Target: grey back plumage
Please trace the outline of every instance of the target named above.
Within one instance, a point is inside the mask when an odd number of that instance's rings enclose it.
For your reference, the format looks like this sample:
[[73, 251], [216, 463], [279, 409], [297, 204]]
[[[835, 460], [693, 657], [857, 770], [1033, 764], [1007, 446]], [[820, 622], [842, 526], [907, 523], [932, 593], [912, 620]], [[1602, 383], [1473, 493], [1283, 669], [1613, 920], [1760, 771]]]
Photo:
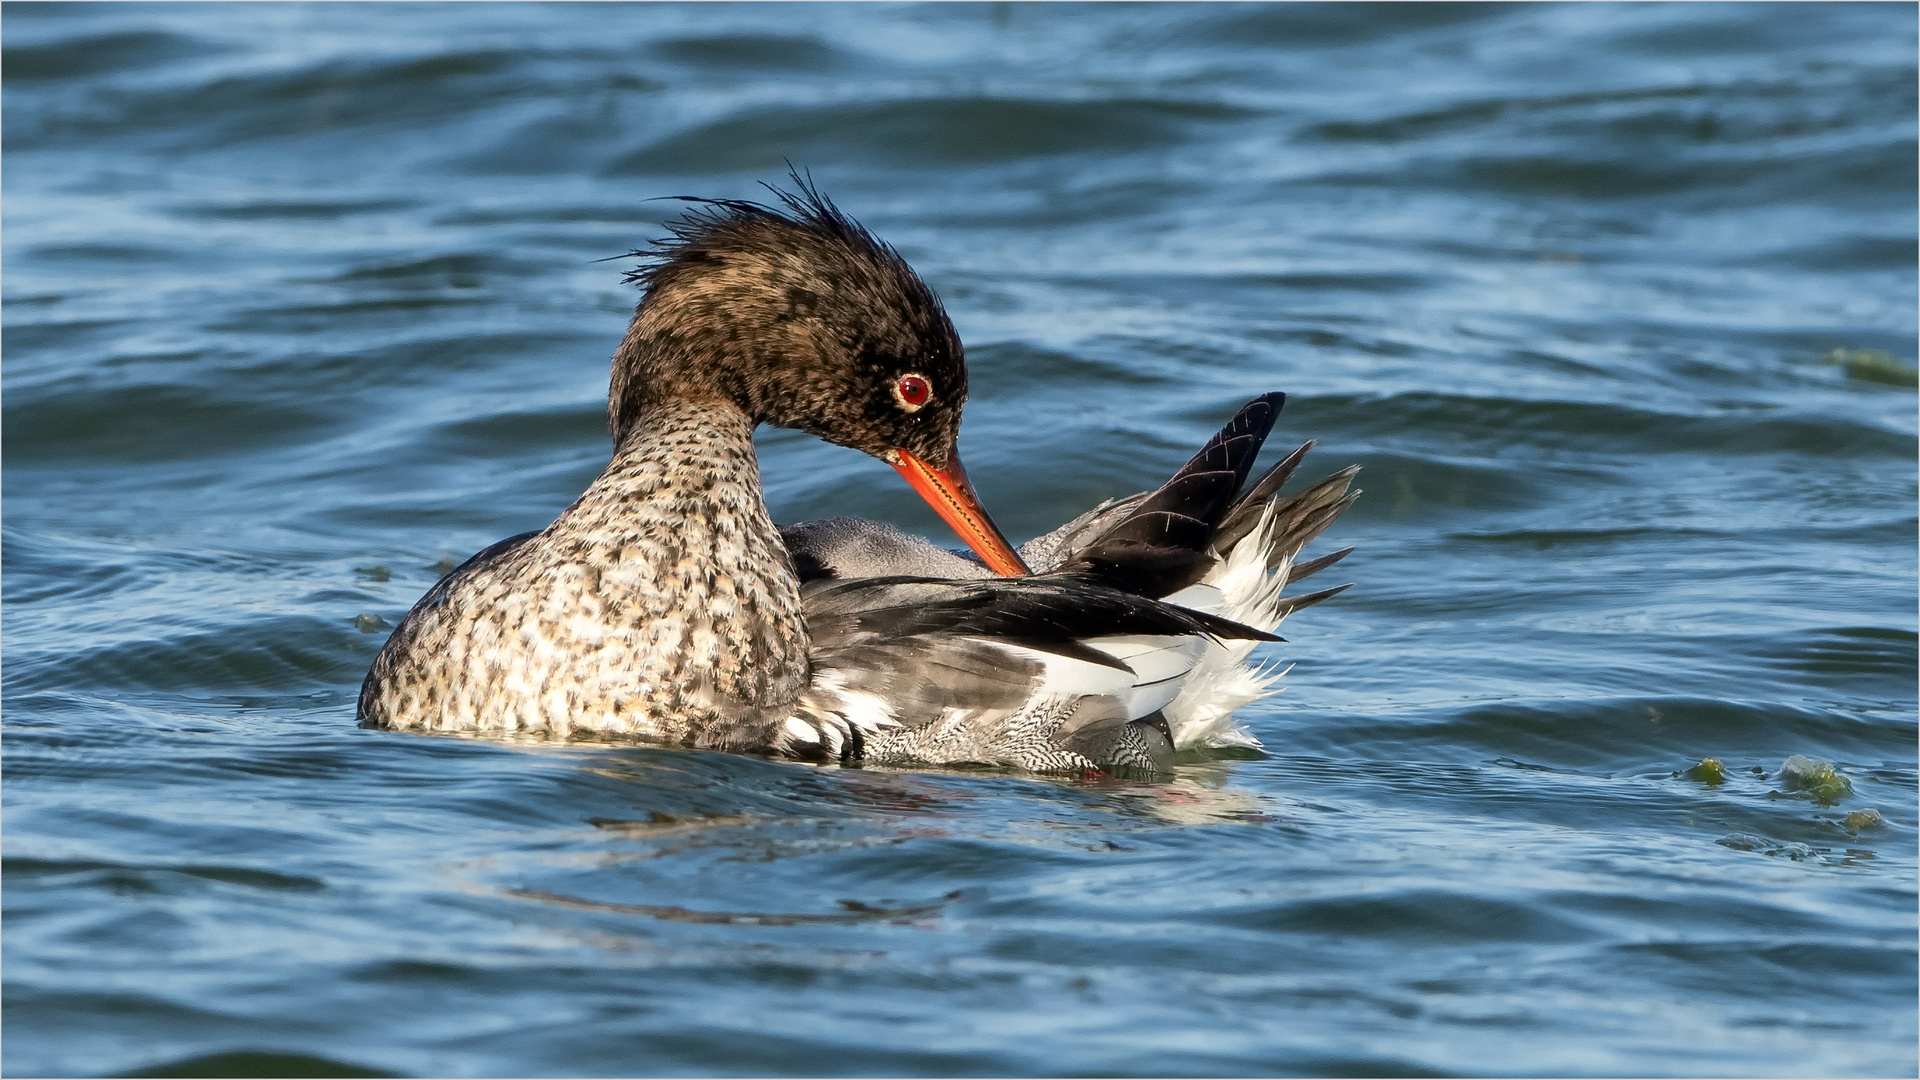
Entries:
[[940, 547], [923, 538], [909, 535], [887, 523], [863, 519], [840, 517], [782, 527], [780, 531], [803, 582], [823, 578], [845, 579], [902, 576], [958, 580], [993, 578], [993, 572], [973, 558]]

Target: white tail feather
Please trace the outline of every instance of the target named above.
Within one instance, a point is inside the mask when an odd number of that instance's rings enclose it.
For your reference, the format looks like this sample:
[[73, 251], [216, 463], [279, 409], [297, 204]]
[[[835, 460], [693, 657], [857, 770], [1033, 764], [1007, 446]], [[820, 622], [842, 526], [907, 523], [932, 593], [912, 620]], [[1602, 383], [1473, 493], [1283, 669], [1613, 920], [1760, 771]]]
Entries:
[[[1256, 642], [1211, 640], [1175, 699], [1163, 709], [1177, 750], [1228, 747], [1259, 748], [1259, 740], [1234, 719], [1235, 710], [1277, 692], [1275, 685], [1287, 670], [1245, 663]], [[1268, 502], [1259, 524], [1222, 556], [1220, 563], [1196, 586], [1175, 596], [1179, 598], [1208, 586], [1220, 596], [1216, 606], [1199, 609], [1272, 633], [1285, 618], [1277, 613], [1280, 597], [1291, 569], [1292, 558], [1283, 558], [1270, 570], [1267, 566], [1268, 551], [1274, 543], [1276, 502]]]

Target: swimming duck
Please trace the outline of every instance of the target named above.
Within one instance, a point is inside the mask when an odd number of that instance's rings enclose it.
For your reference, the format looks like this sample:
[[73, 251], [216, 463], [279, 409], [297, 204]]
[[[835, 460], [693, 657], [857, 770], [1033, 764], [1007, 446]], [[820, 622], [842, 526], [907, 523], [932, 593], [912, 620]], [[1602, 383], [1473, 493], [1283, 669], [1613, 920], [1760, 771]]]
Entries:
[[[1025, 549], [1044, 572], [1035, 575], [978, 503], [956, 449], [968, 378], [961, 344], [937, 297], [897, 254], [804, 182], [777, 205], [715, 199], [679, 221], [629, 278], [645, 292], [613, 360], [608, 413], [615, 450], [607, 469], [549, 527], [492, 544], [447, 575], [409, 611], [375, 659], [358, 699], [362, 726], [425, 731], [625, 736], [689, 746], [817, 760], [893, 764], [994, 764], [1040, 771], [1103, 769], [1165, 770], [1177, 743], [1225, 731], [1210, 713], [1262, 680], [1239, 663], [1287, 612], [1336, 592], [1280, 600], [1296, 551], [1349, 502], [1340, 476], [1284, 503], [1274, 495], [1299, 452], [1238, 497], [1282, 396], [1257, 398], [1167, 486], [1093, 510]], [[891, 463], [970, 546], [978, 563], [879, 526], [835, 521], [777, 530], [763, 500], [751, 432], [761, 423], [800, 429]]]

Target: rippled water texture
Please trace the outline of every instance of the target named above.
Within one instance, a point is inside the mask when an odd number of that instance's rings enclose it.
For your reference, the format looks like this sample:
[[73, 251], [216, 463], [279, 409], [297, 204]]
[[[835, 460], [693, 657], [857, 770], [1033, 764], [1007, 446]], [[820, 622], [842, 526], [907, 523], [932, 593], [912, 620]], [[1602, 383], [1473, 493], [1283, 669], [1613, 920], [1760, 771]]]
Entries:
[[[10, 1074], [373, 1072], [422, 1074], [1912, 1074], [1916, 1072], [1916, 14], [1914, 6], [423, 6], [6, 6], [4, 15], [5, 1071]], [[1317, 550], [1355, 543], [1350, 593], [1288, 621], [1286, 692], [1245, 712], [1266, 755], [1187, 763], [1171, 784], [1067, 782], [993, 773], [838, 770], [637, 746], [510, 744], [356, 730], [352, 698], [386, 630], [450, 560], [551, 519], [604, 464], [606, 363], [637, 298], [610, 257], [659, 235], [679, 193], [749, 198], [791, 160], [902, 251], [946, 298], [974, 367], [965, 454], [984, 499], [1016, 539], [1163, 478], [1255, 392], [1292, 394], [1274, 444], [1318, 438], [1314, 476], [1357, 461], [1366, 495]], [[774, 516], [869, 515], [952, 541], [889, 468], [806, 437], [775, 431], [761, 441]], [[1798, 787], [1780, 768], [1797, 753], [1847, 780]]]

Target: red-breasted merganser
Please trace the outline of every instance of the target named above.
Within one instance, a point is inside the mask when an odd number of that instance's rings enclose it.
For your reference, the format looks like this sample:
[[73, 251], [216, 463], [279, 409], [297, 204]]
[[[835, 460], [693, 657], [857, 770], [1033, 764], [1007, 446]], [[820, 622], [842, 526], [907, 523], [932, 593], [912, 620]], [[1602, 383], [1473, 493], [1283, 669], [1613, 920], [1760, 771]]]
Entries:
[[[1306, 446], [1238, 495], [1284, 396], [1256, 398], [1166, 486], [1100, 507], [1016, 552], [977, 502], [955, 447], [968, 382], [962, 347], [938, 299], [897, 254], [803, 183], [777, 207], [720, 199], [682, 219], [629, 278], [646, 290], [613, 362], [608, 408], [615, 453], [604, 473], [547, 528], [492, 544], [449, 574], [411, 609], [376, 658], [358, 699], [363, 726], [422, 731], [607, 735], [813, 760], [902, 765], [992, 764], [1038, 771], [1166, 770], [1175, 747], [1252, 741], [1232, 727], [1231, 712], [1277, 677], [1246, 669], [1243, 658], [1288, 613], [1340, 590], [1282, 599], [1281, 588], [1345, 554], [1294, 565], [1293, 555], [1347, 506], [1350, 469], [1284, 502], [1276, 494]], [[979, 563], [876, 524], [838, 519], [777, 530], [763, 501], [751, 432], [760, 422], [800, 429], [891, 463], [978, 554]]]

